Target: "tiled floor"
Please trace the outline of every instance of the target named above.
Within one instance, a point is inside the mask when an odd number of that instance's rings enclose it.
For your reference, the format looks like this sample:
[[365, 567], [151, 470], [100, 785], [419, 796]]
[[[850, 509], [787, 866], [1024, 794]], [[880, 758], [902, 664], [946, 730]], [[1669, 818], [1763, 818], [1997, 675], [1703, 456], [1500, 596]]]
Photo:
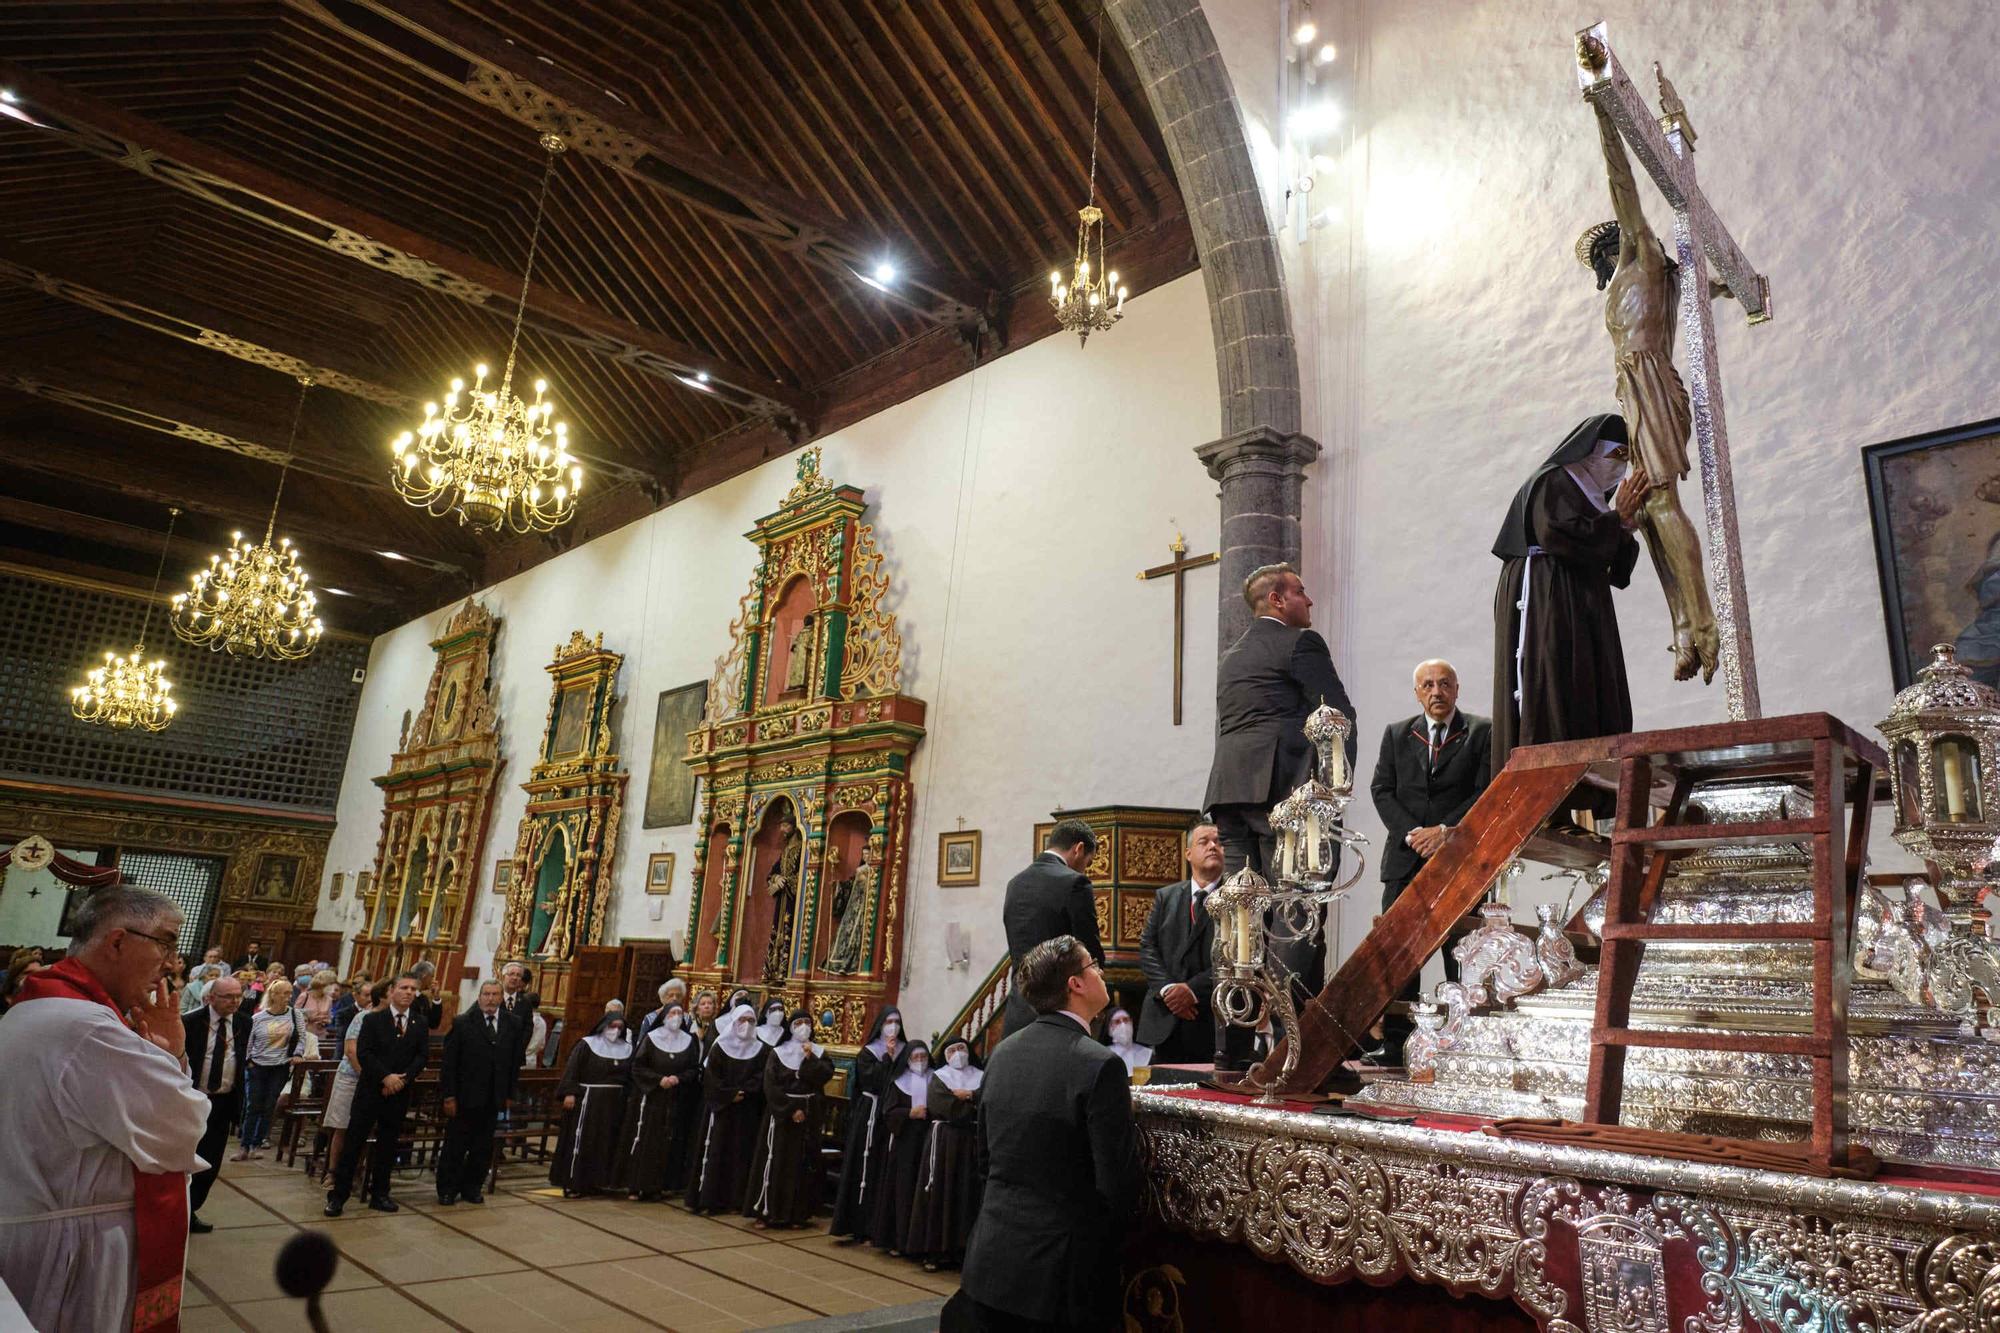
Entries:
[[825, 1234], [823, 1218], [813, 1229], [769, 1234], [753, 1230], [746, 1218], [697, 1218], [675, 1204], [641, 1204], [610, 1198], [562, 1200], [540, 1169], [509, 1168], [484, 1206], [438, 1207], [429, 1177], [399, 1177], [393, 1192], [403, 1210], [391, 1216], [368, 1211], [357, 1198], [339, 1220], [321, 1216], [325, 1193], [296, 1170], [267, 1162], [227, 1163], [201, 1215], [217, 1230], [191, 1238], [182, 1326], [189, 1333], [270, 1329], [293, 1333], [303, 1325], [303, 1305], [276, 1287], [273, 1262], [280, 1247], [301, 1228], [324, 1228], [340, 1252], [340, 1265], [321, 1303], [331, 1329], [524, 1333], [559, 1329], [610, 1333], [636, 1330], [705, 1333], [810, 1325], [818, 1319], [894, 1310], [923, 1319], [926, 1307], [957, 1290], [954, 1273], [927, 1274], [915, 1264], [863, 1247], [841, 1247]]

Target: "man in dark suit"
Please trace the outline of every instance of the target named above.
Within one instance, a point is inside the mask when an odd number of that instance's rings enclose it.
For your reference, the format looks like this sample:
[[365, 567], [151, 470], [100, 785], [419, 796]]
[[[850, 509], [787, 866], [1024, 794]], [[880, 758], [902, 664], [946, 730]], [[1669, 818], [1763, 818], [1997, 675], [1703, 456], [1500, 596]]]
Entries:
[[410, 1099], [410, 1088], [426, 1065], [429, 1028], [418, 1007], [418, 977], [405, 971], [391, 987], [388, 1004], [366, 1015], [356, 1039], [356, 1054], [360, 1072], [345, 1140], [324, 1211], [327, 1217], [340, 1216], [353, 1187], [355, 1171], [371, 1129], [376, 1133], [368, 1177], [368, 1208], [393, 1214], [400, 1208], [388, 1195], [398, 1140]]
[[[1052, 830], [1048, 849], [1008, 882], [1003, 907], [1003, 923], [1016, 974], [1025, 956], [1036, 944], [1066, 933], [1081, 940], [1093, 959], [1101, 965], [1104, 955], [1098, 929], [1091, 883], [1082, 870], [1096, 854], [1098, 836], [1081, 820], [1061, 820]], [[1035, 1013], [1016, 985], [1009, 994], [1003, 1021], [1003, 1038], [1033, 1022]]]
[[237, 972], [248, 970], [262, 973], [268, 970], [271, 964], [270, 959], [263, 953], [260, 941], [252, 940], [247, 943], [246, 954], [243, 960], [234, 966]]
[[1212, 822], [1203, 821], [1190, 830], [1185, 851], [1191, 877], [1157, 892], [1140, 942], [1140, 965], [1147, 985], [1136, 1030], [1139, 1044], [1151, 1047], [1155, 1064], [1229, 1063], [1217, 1058], [1223, 1034], [1216, 1032], [1212, 1004], [1214, 923], [1205, 906], [1206, 895], [1221, 881], [1223, 854], [1219, 832]]
[[414, 964], [410, 972], [418, 981], [419, 993], [414, 1003], [416, 1012], [424, 1019], [430, 1031], [438, 1031], [443, 1028], [446, 1017], [445, 1005], [435, 990], [436, 964], [427, 959]]
[[517, 1046], [514, 1063], [517, 1069], [524, 1063], [526, 1047], [532, 1035], [534, 1017], [541, 1004], [540, 997], [532, 988], [532, 974], [526, 965], [517, 961], [506, 964], [501, 971], [503, 989], [501, 1000], [501, 1010], [515, 1021]]
[[1137, 1217], [1141, 1177], [1127, 1071], [1121, 1059], [1090, 1035], [1090, 1022], [1109, 1001], [1100, 966], [1080, 940], [1062, 935], [1032, 948], [1016, 967], [1016, 988], [1040, 1016], [996, 1048], [987, 1066], [977, 1118], [977, 1162], [984, 1182], [983, 1203], [963, 1263], [960, 1292], [941, 1327], [1032, 1333], [1098, 1333], [1118, 1327], [1121, 1289], [1116, 1248]]
[[[1204, 805], [1221, 833], [1227, 875], [1247, 865], [1268, 877], [1274, 861], [1275, 837], [1268, 821], [1269, 810], [1308, 774], [1312, 750], [1302, 730], [1306, 719], [1323, 701], [1354, 720], [1354, 710], [1334, 667], [1325, 639], [1309, 627], [1312, 603], [1292, 566], [1278, 563], [1252, 571], [1242, 593], [1257, 616], [1243, 634], [1223, 655], [1217, 668], [1217, 739]], [[1350, 770], [1354, 759], [1354, 737], [1350, 731], [1346, 753]]]
[[200, 1235], [212, 1231], [214, 1227], [197, 1216], [218, 1176], [232, 1127], [242, 1118], [244, 1076], [252, 1026], [251, 1014], [241, 1011], [242, 983], [226, 974], [210, 984], [202, 1006], [184, 1018], [185, 1046], [193, 1087], [205, 1091], [211, 1103], [206, 1127], [196, 1152], [209, 1166], [190, 1178], [189, 1231]]
[[488, 980], [480, 988], [476, 1009], [455, 1021], [444, 1039], [439, 1073], [443, 1110], [448, 1122], [437, 1165], [438, 1201], [451, 1206], [462, 1196], [468, 1203], [483, 1204], [483, 1188], [490, 1168], [496, 1119], [511, 1101], [517, 1070], [517, 1030], [511, 1017], [501, 1011], [502, 983]]
[[[1382, 910], [1387, 911], [1425, 864], [1438, 851], [1487, 786], [1492, 727], [1490, 720], [1458, 711], [1459, 682], [1452, 664], [1440, 658], [1421, 662], [1413, 673], [1414, 690], [1422, 712], [1391, 725], [1384, 734], [1370, 788], [1375, 807], [1387, 830], [1382, 859]], [[1392, 1014], [1384, 1019], [1385, 1055], [1391, 1063], [1400, 1062], [1402, 1043], [1413, 1027], [1407, 1017]], [[1420, 987], [1414, 979], [1400, 999], [1418, 999]], [[1447, 971], [1456, 972], [1447, 954]]]

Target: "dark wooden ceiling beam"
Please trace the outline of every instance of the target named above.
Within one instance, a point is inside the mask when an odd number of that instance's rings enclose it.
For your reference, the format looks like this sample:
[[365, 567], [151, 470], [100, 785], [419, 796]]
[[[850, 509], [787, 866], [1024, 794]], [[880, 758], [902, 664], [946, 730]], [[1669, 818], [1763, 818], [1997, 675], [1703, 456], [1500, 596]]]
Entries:
[[[776, 184], [755, 178], [739, 164], [717, 156], [620, 99], [538, 56], [453, 7], [432, 0], [287, 0], [293, 8], [344, 31], [379, 52], [535, 128], [556, 130], [586, 153], [806, 262], [854, 277], [871, 271], [880, 244], [850, 223]], [[913, 261], [902, 265], [891, 298], [940, 323], [977, 323], [991, 316], [991, 290]], [[925, 293], [931, 300], [915, 300], [912, 291]]]
[[[73, 484], [93, 486], [139, 500], [186, 509], [240, 528], [247, 517], [267, 514], [271, 497], [267, 488], [248, 488], [211, 476], [198, 487], [190, 487], [185, 466], [142, 451], [79, 442], [65, 433], [13, 425], [0, 427], [0, 451], [13, 467]], [[357, 553], [381, 562], [383, 551], [402, 551], [406, 558], [383, 567], [451, 574], [469, 588], [473, 583], [473, 567], [432, 550], [412, 550], [406, 529], [393, 534], [349, 520], [333, 524], [295, 508], [281, 510], [281, 528], [298, 540]]]
[[[11, 61], [0, 59], [0, 77], [39, 127], [67, 143], [245, 217], [504, 318], [518, 297], [522, 280], [516, 275], [307, 186], [142, 118]], [[527, 293], [530, 322], [543, 334], [584, 346], [599, 356], [635, 366], [690, 393], [703, 391], [693, 382], [706, 375], [714, 393], [759, 416], [790, 417], [809, 429], [813, 414], [810, 394], [621, 319], [542, 284]]]
[[[70, 540], [89, 542], [141, 554], [149, 561], [159, 558], [163, 530], [25, 499], [0, 494], [0, 521]], [[328, 601], [344, 594], [379, 605], [394, 606], [406, 600], [410, 589], [382, 583], [379, 563], [372, 570], [352, 554], [340, 554], [314, 541], [309, 552], [302, 546], [299, 561], [311, 577], [311, 586], [321, 593], [322, 616], [336, 619], [340, 603]], [[190, 572], [206, 565], [209, 555], [221, 552], [234, 528], [222, 530], [220, 521], [205, 515], [177, 526], [168, 551], [164, 589], [170, 592], [183, 591]], [[292, 535], [288, 525], [279, 535]]]

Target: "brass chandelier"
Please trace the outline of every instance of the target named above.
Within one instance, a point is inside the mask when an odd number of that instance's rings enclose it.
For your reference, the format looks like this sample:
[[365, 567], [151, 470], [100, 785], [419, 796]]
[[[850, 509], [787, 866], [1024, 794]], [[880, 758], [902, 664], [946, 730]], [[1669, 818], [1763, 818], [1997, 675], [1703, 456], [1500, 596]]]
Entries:
[[324, 631], [316, 609], [316, 597], [289, 537], [272, 544], [279, 499], [296, 445], [306, 395], [314, 380], [303, 374], [286, 453], [263, 540], [252, 546], [240, 531], [232, 533], [232, 545], [225, 555], [210, 555], [208, 568], [193, 574], [191, 590], [173, 597], [171, 624], [179, 639], [237, 656], [295, 660], [310, 654]]
[[164, 677], [165, 660], [144, 661], [144, 642], [179, 509], [173, 507], [159, 564], [147, 602], [139, 637], [129, 657], [107, 650], [104, 665], [88, 671], [85, 683], [70, 690], [72, 713], [78, 720], [122, 730], [162, 731], [173, 720], [178, 706], [171, 696], [172, 683]]
[[1096, 25], [1096, 72], [1094, 84], [1090, 160], [1087, 204], [1080, 210], [1076, 246], [1067, 283], [1061, 270], [1052, 272], [1050, 303], [1063, 330], [1077, 334], [1081, 346], [1092, 332], [1106, 331], [1121, 318], [1127, 291], [1120, 284], [1117, 272], [1106, 269], [1104, 254], [1103, 211], [1094, 204], [1101, 73], [1103, 8], [1100, 4]]
[[527, 403], [511, 391], [521, 327], [548, 195], [558, 156], [567, 148], [560, 136], [544, 132], [538, 141], [549, 155], [540, 190], [509, 350], [498, 388], [485, 388], [489, 367], [479, 364], [469, 393], [462, 379], [453, 378], [442, 404], [426, 403], [424, 420], [414, 432], [405, 431], [393, 441], [392, 485], [407, 502], [436, 516], [455, 514], [462, 525], [491, 530], [506, 528], [522, 533], [551, 530], [573, 517], [583, 471], [568, 451], [567, 424], [551, 421], [554, 405], [546, 400], [547, 381], [536, 380], [534, 402]]

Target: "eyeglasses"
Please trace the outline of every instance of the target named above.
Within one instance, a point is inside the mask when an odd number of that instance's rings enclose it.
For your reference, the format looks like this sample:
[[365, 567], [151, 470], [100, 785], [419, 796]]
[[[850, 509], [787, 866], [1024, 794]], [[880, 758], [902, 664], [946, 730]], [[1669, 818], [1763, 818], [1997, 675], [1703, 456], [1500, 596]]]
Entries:
[[158, 946], [164, 954], [171, 954], [176, 950], [178, 942], [176, 937], [162, 937], [135, 930], [130, 928], [125, 928], [127, 934], [148, 940]]

